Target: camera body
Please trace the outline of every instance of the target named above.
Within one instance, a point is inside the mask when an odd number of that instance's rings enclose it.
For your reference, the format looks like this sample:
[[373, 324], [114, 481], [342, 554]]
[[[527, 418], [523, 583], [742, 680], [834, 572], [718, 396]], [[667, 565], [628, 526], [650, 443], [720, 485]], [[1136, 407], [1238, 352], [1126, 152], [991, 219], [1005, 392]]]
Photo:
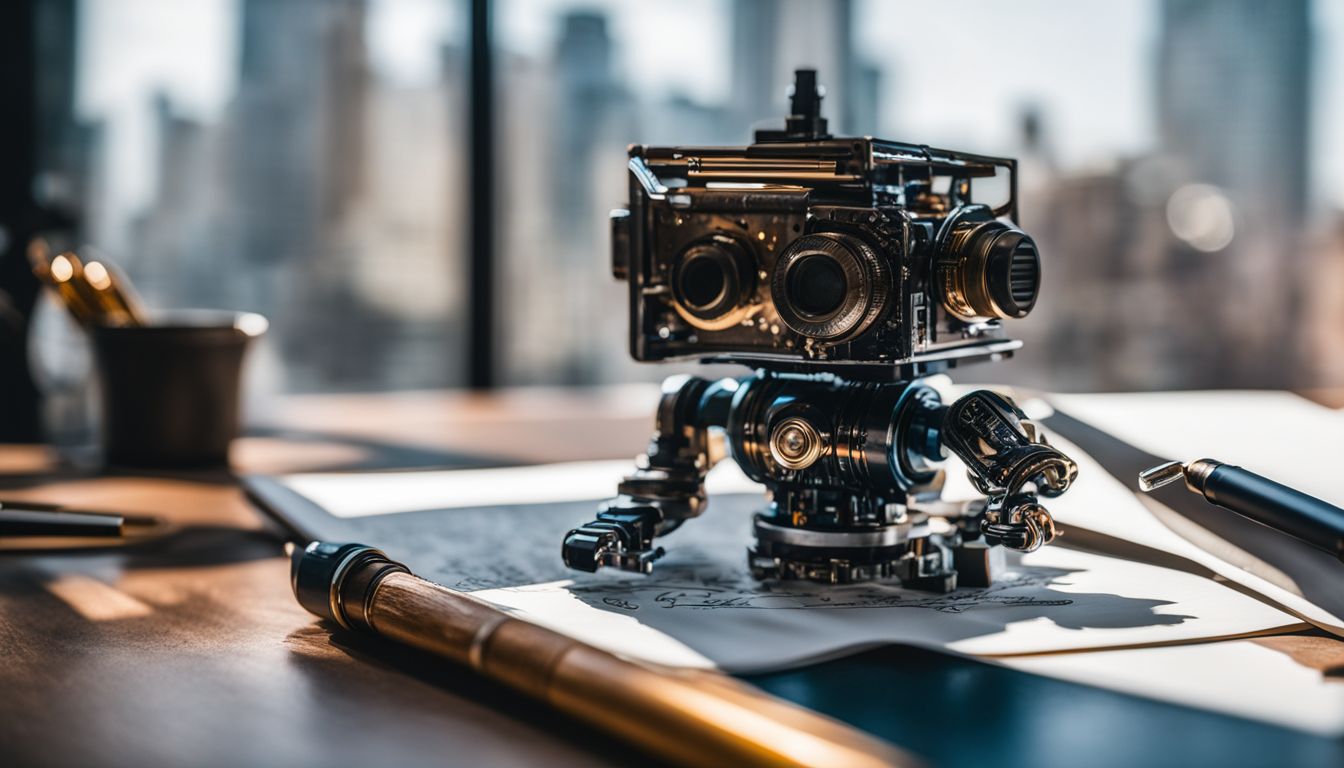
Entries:
[[[714, 382], [685, 375], [665, 382], [648, 451], [593, 520], [569, 531], [561, 549], [566, 565], [586, 572], [608, 567], [648, 574], [665, 551], [655, 541], [702, 513], [709, 501], [703, 481], [716, 460], [728, 456], [767, 490], [768, 504], [755, 516], [747, 566], [756, 579], [803, 579], [834, 583], [896, 578], [906, 587], [943, 591], [969, 584], [989, 584], [996, 547], [1033, 551], [1058, 535], [1043, 501], [1067, 491], [1078, 470], [1007, 396], [975, 390], [948, 404], [920, 376], [971, 360], [1004, 357], [1021, 345], [1005, 337], [1002, 322], [1023, 317], [1033, 308], [1040, 288], [1040, 258], [1033, 240], [1011, 223], [1016, 213], [1016, 161], [867, 138], [834, 138], [827, 133], [815, 71], [798, 70], [784, 130], [758, 131], [750, 147], [631, 147], [628, 207], [613, 212], [613, 271], [630, 285], [630, 352], [639, 362], [686, 358], [748, 365], [754, 373]], [[955, 453], [983, 499], [962, 503], [943, 500], [943, 461]], [[978, 201], [971, 190], [997, 181], [1005, 194], [997, 205]]]
[[[920, 375], [964, 360], [1007, 355], [1021, 343], [1005, 338], [1002, 321], [1025, 317], [1037, 300], [1041, 268], [1035, 242], [1010, 222], [1016, 215], [1016, 161], [869, 138], [799, 137], [787, 131], [757, 131], [756, 142], [744, 148], [630, 147], [628, 208], [613, 211], [613, 272], [629, 283], [630, 353], [640, 362], [695, 357], [710, 362], [735, 362], [773, 370], [825, 370], [856, 378]], [[1006, 191], [1006, 200], [994, 205], [975, 202], [972, 183], [986, 178]]]

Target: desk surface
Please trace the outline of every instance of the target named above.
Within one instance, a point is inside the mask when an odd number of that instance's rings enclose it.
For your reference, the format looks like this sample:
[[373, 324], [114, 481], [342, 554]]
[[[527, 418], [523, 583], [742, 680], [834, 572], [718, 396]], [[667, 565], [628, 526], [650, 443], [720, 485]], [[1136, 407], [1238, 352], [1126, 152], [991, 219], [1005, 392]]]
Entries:
[[[0, 553], [0, 747], [17, 764], [351, 765], [356, 764], [592, 765], [630, 763], [622, 748], [488, 681], [407, 650], [322, 628], [291, 599], [281, 542], [225, 472], [149, 476], [63, 468], [41, 447], [0, 446], [0, 496], [162, 516], [181, 527], [165, 539], [119, 549]], [[408, 467], [633, 456], [645, 447], [656, 392], [636, 388], [594, 393], [523, 391], [488, 397], [459, 394], [297, 397], [275, 409], [274, 426], [237, 443], [234, 462], [238, 472]], [[1120, 707], [1128, 716], [1095, 724], [1115, 735], [1178, 721], [1220, 741], [1219, 751], [1247, 759], [1268, 752], [1336, 765], [1344, 754], [1341, 744], [1213, 715], [1192, 712], [920, 651], [887, 649], [830, 667], [822, 674], [791, 673], [754, 678], [756, 683], [944, 759], [1003, 754], [987, 741], [980, 753], [941, 750], [929, 734], [933, 711], [956, 732], [953, 713], [978, 704], [1032, 722], [1036, 702], [1076, 711], [1078, 702]], [[853, 681], [875, 679], [901, 696], [853, 694]], [[1033, 763], [1028, 753], [1001, 764]], [[1263, 748], [1238, 753], [1240, 741]], [[1012, 719], [1000, 719], [999, 730], [1015, 727]], [[1058, 753], [1065, 764], [1080, 753]]]
[[[226, 472], [152, 476], [101, 474], [58, 467], [49, 451], [33, 446], [0, 446], [0, 496], [162, 516], [182, 528], [166, 540], [126, 550], [0, 554], [0, 754], [19, 758], [13, 764], [355, 765], [530, 764], [571, 765], [622, 764], [621, 753], [541, 707], [472, 674], [355, 636], [332, 637], [293, 601], [281, 542]], [[646, 444], [653, 398], [642, 390], [632, 397], [520, 391], [486, 399], [464, 394], [296, 398], [275, 409], [277, 426], [235, 445], [234, 468], [240, 472], [341, 468], [450, 465], [474, 461], [533, 461], [560, 456], [633, 457]]]

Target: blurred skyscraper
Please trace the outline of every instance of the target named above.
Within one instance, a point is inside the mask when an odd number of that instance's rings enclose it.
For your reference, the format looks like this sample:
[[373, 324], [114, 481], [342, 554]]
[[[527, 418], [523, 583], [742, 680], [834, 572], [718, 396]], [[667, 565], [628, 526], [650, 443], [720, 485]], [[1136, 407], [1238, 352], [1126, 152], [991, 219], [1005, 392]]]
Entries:
[[1009, 370], [1015, 379], [1043, 386], [1085, 389], [1134, 389], [1238, 386], [1290, 386], [1301, 383], [1313, 337], [1305, 326], [1305, 295], [1314, 277], [1306, 238], [1310, 38], [1307, 0], [1268, 4], [1247, 0], [1165, 0], [1161, 7], [1157, 66], [1153, 82], [1161, 144], [1150, 154], [1118, 161], [1110, 171], [1072, 172], [1051, 180], [1032, 179], [1025, 204], [1031, 233], [1038, 234], [1048, 261], [1042, 299], [1021, 333], [1032, 343]]
[[[1150, 93], [1155, 107], [1152, 145], [1137, 140], [1130, 156], [1076, 158], [1077, 137], [1051, 133], [1074, 102], [1047, 89], [1023, 91], [1024, 114], [983, 98], [985, 124], [1024, 117], [1018, 139], [984, 147], [895, 131], [877, 99], [901, 62], [935, 90], [944, 83], [943, 65], [928, 66], [935, 43], [892, 36], [859, 59], [854, 34], [874, 19], [874, 7], [845, 0], [736, 0], [695, 9], [503, 0], [496, 20], [500, 354], [504, 382], [581, 384], [664, 377], [671, 368], [633, 364], [626, 353], [626, 288], [610, 278], [607, 210], [626, 201], [626, 144], [743, 144], [756, 128], [782, 119], [793, 68], [815, 66], [828, 93], [823, 107], [836, 133], [867, 133], [1021, 157], [1023, 224], [1043, 245], [1046, 285], [1036, 312], [1014, 329], [1030, 346], [1008, 366], [970, 368], [965, 374], [1075, 390], [1296, 384], [1344, 332], [1338, 325], [1340, 235], [1308, 215], [1311, 18], [1308, 0], [1158, 0]], [[119, 256], [156, 305], [249, 308], [269, 315], [287, 389], [426, 388], [459, 383], [465, 297], [465, 51], [452, 24], [405, 36], [406, 19], [424, 19], [426, 4], [401, 0], [239, 0], [236, 74], [207, 109], [192, 101], [189, 82], [141, 77], [154, 150], [153, 182], [125, 183], [128, 111], [99, 106], [107, 127], [75, 113], [76, 48], [63, 46], [89, 0], [42, 3], [44, 153], [38, 186], [51, 203], [83, 208], [86, 238], [128, 245]], [[432, 70], [425, 43], [441, 53], [438, 72], [391, 76], [412, 57]], [[685, 13], [704, 35], [667, 35], [657, 24]], [[139, 199], [125, 190], [153, 189], [153, 198], [129, 228], [124, 218]], [[952, 11], [929, 10], [920, 29], [952, 21]], [[101, 178], [105, 152], [118, 152], [118, 176]], [[938, 102], [911, 101], [899, 115], [939, 110]], [[946, 83], [968, 76], [949, 65]], [[401, 47], [412, 38], [421, 48], [413, 56]]]
[[[634, 365], [627, 356], [626, 289], [610, 277], [610, 245], [607, 212], [627, 199], [625, 161], [627, 144], [747, 144], [753, 127], [762, 122], [781, 123], [787, 107], [786, 91], [796, 67], [817, 66], [827, 90], [825, 109], [837, 131], [846, 123], [874, 125], [878, 70], [860, 66], [853, 52], [849, 0], [833, 3], [737, 0], [732, 5], [731, 79], [727, 103], [702, 103], [681, 92], [645, 91], [625, 77], [607, 15], [591, 10], [564, 11], [556, 18], [558, 33], [553, 52], [541, 52], [542, 61], [510, 55], [502, 63], [501, 113], [505, 138], [500, 229], [503, 243], [500, 258], [504, 265], [506, 380], [586, 384], [634, 378], [655, 379], [669, 374], [668, 367]], [[852, 91], [870, 96], [861, 109], [845, 96]]]
[[350, 339], [359, 333], [348, 324], [360, 314], [349, 310], [356, 299], [346, 287], [351, 261], [340, 240], [342, 218], [360, 194], [368, 75], [364, 46], [365, 0], [335, 0], [331, 2], [280, 2], [249, 0], [242, 5], [240, 73], [236, 97], [228, 112], [227, 184], [234, 236], [227, 238], [224, 262], [239, 271], [230, 283], [252, 296], [237, 296], [234, 301], [257, 300], [273, 317], [285, 359], [292, 361], [298, 387], [312, 387], [304, 378], [346, 381], [371, 360], [351, 360]]
[[1171, 299], [1187, 308], [1180, 316], [1185, 328], [1206, 328], [1191, 337], [1182, 359], [1202, 361], [1200, 383], [1213, 384], [1230, 379], [1268, 386], [1287, 384], [1303, 353], [1302, 295], [1311, 277], [1303, 228], [1307, 208], [1311, 39], [1309, 2], [1300, 0], [1265, 3], [1254, 0], [1165, 0], [1161, 8], [1157, 93], [1161, 146], [1174, 166], [1172, 175], [1181, 184], [1167, 201], [1167, 217], [1178, 238], [1169, 252], [1176, 291]]
[[[461, 248], [452, 226], [461, 192], [449, 183], [459, 162], [443, 151], [461, 131], [455, 94], [442, 83], [410, 89], [387, 86], [372, 77], [365, 49], [366, 0], [248, 0], [240, 6], [241, 45], [237, 88], [218, 123], [205, 125], [178, 116], [166, 95], [156, 100], [158, 159], [157, 200], [137, 223], [134, 251], [125, 257], [132, 274], [160, 306], [215, 306], [258, 311], [272, 318], [271, 335], [284, 360], [285, 387], [296, 390], [440, 386], [460, 382], [448, 345], [461, 336], [447, 316], [462, 301], [453, 256]], [[462, 54], [447, 48], [441, 62], [447, 71], [463, 67]]]
[[1323, 226], [1314, 229], [1310, 254], [1310, 283], [1312, 287], [1305, 298], [1305, 306], [1308, 361], [1304, 373], [1310, 377], [1298, 386], [1329, 388], [1335, 390], [1333, 401], [1344, 407], [1344, 395], [1337, 393], [1344, 380], [1344, 212], [1336, 210], [1331, 212]]
[[95, 159], [101, 148], [103, 126], [99, 122], [81, 120], [76, 113], [78, 49], [71, 43], [78, 35], [78, 6], [75, 0], [48, 0], [35, 5], [34, 22], [38, 63], [35, 69], [38, 80], [35, 89], [39, 113], [32, 118], [44, 137], [38, 148], [35, 199], [57, 219], [97, 213], [96, 175], [93, 171]]
[[557, 19], [559, 32], [554, 48], [537, 59], [510, 56], [501, 68], [501, 196], [499, 218], [502, 304], [506, 379], [516, 382], [552, 381], [569, 384], [591, 383], [611, 378], [610, 368], [621, 363], [607, 351], [623, 339], [623, 327], [611, 321], [623, 308], [620, 291], [607, 281], [610, 253], [605, 213], [623, 200], [625, 147], [636, 134], [634, 97], [617, 66], [606, 15], [586, 10], [565, 13]]
[[1308, 140], [1311, 45], [1309, 0], [1280, 0], [1271, 4], [1250, 0], [1165, 0], [1162, 5], [1156, 81], [1160, 133], [1164, 148], [1177, 157], [1190, 177], [1247, 196], [1249, 217], [1291, 227], [1300, 223], [1306, 210], [1308, 182]]
[[857, 59], [853, 30], [853, 12], [850, 0], [819, 2], [812, 0], [735, 0], [733, 5], [732, 66], [733, 115], [745, 140], [757, 123], [781, 120], [787, 106], [784, 95], [792, 83], [794, 69], [808, 67], [817, 69], [826, 92], [824, 109], [834, 133], [870, 133], [876, 130], [876, 98], [879, 70]]

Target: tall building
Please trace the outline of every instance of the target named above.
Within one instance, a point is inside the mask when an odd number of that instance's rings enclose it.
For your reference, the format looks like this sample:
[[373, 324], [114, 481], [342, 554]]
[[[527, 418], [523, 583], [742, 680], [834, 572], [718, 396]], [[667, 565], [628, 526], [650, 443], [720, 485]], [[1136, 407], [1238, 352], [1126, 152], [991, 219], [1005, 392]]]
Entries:
[[360, 367], [377, 361], [359, 358], [369, 345], [351, 345], [375, 321], [371, 314], [351, 306], [358, 301], [348, 285], [352, 254], [340, 237], [342, 216], [359, 195], [368, 79], [364, 47], [365, 0], [282, 2], [248, 0], [241, 7], [240, 69], [236, 96], [228, 108], [225, 180], [235, 234], [228, 238], [224, 260], [252, 278], [232, 282], [247, 295], [234, 296], [234, 302], [256, 301], [272, 318], [274, 332], [287, 362], [292, 385], [303, 390], [324, 383], [347, 384], [358, 378]]
[[[259, 311], [271, 319], [270, 339], [285, 361], [286, 387], [301, 390], [324, 387], [359, 388], [399, 381], [389, 374], [404, 324], [384, 303], [373, 300], [357, 281], [370, 271], [362, 263], [385, 253], [370, 244], [369, 232], [378, 230], [365, 216], [370, 78], [364, 45], [366, 0], [247, 0], [240, 7], [240, 54], [237, 87], [218, 124], [203, 125], [176, 116], [169, 100], [162, 96], [155, 105], [158, 146], [157, 200], [136, 225], [136, 245], [125, 259], [133, 275], [162, 306], [213, 306]], [[443, 377], [420, 375], [422, 385], [438, 384]]]
[[1344, 381], [1344, 212], [1334, 210], [1324, 225], [1314, 234], [1312, 251], [1315, 257], [1310, 266], [1314, 289], [1305, 298], [1307, 320], [1304, 330], [1308, 343], [1309, 370], [1314, 377], [1304, 385], [1338, 388]]
[[[1162, 5], [1154, 86], [1160, 146], [1145, 156], [1123, 159], [1111, 169], [1059, 175], [1043, 187], [1027, 186], [1027, 228], [1040, 242], [1045, 263], [1043, 296], [1032, 316], [1019, 325], [1032, 343], [1007, 370], [1016, 379], [1048, 387], [1098, 390], [1302, 385], [1313, 336], [1307, 327], [1307, 287], [1315, 277], [1306, 237], [1310, 38], [1307, 0], [1264, 5], [1250, 0], [1166, 0]], [[1024, 145], [1042, 130], [1038, 120], [1024, 128]]]
[[574, 220], [591, 212], [593, 185], [592, 163], [613, 135], [630, 134], [632, 126], [631, 98], [613, 60], [613, 44], [605, 16], [595, 12], [580, 11], [563, 15], [554, 61], [554, 121], [547, 121], [543, 130], [549, 129], [548, 143], [553, 147], [554, 172], [548, 175], [554, 194], [552, 205], [556, 237], [564, 239], [576, 236], [585, 242], [576, 245], [589, 245], [583, 235], [588, 228], [573, 226]]
[[465, 179], [464, 50], [443, 48], [439, 76], [428, 83], [402, 84], [378, 80], [366, 60], [365, 0], [251, 0], [241, 5], [241, 50], [237, 88], [217, 123], [202, 123], [179, 116], [167, 96], [156, 101], [157, 200], [134, 225], [134, 247], [125, 257], [128, 268], [153, 302], [162, 306], [213, 306], [259, 311], [272, 319], [269, 340], [283, 360], [283, 387], [294, 390], [440, 387], [464, 382], [455, 351], [465, 344], [462, 322], [466, 227], [461, 180]]
[[[164, 308], [191, 307], [229, 307], [234, 297], [227, 292], [232, 275], [238, 272], [237, 265], [225, 261], [221, 243], [228, 241], [217, 217], [228, 207], [217, 179], [222, 163], [223, 134], [216, 127], [179, 115], [169, 94], [156, 94], [153, 105], [153, 130], [156, 141], [155, 176], [156, 199], [152, 207], [132, 221], [129, 236], [134, 248], [121, 259], [133, 276], [138, 289], [152, 306]], [[237, 306], [260, 310], [247, 304]]]
[[776, 0], [735, 0], [732, 7], [731, 66], [732, 116], [741, 127], [741, 142], [749, 139], [751, 129], [756, 122], [778, 117], [780, 101], [783, 93], [776, 76], [777, 43], [776, 34], [779, 24], [779, 6]]
[[752, 128], [762, 121], [780, 121], [786, 102], [784, 98], [796, 68], [818, 69], [820, 83], [827, 89], [823, 108], [834, 133], [873, 132], [875, 120], [876, 70], [859, 62], [853, 42], [853, 14], [850, 0], [819, 2], [812, 0], [736, 0], [733, 6], [732, 63], [731, 83], [735, 118], [741, 126], [742, 141], [749, 140]]
[[639, 138], [635, 99], [618, 64], [605, 14], [577, 10], [559, 17], [559, 37], [546, 62], [512, 60], [505, 66], [502, 111], [505, 134], [503, 165], [505, 203], [500, 208], [501, 256], [508, 278], [499, 286], [504, 307], [509, 381], [530, 383], [546, 381], [578, 385], [606, 381], [625, 362], [611, 353], [624, 347], [624, 326], [613, 321], [625, 313], [624, 292], [610, 277], [610, 252], [606, 213], [625, 199], [625, 147]]
[[[1308, 0], [1263, 3], [1256, 0], [1166, 0], [1161, 7], [1157, 89], [1158, 120], [1163, 152], [1181, 185], [1206, 185], [1172, 193], [1167, 213], [1177, 237], [1169, 250], [1170, 301], [1187, 309], [1179, 321], [1204, 332], [1189, 335], [1186, 352], [1197, 355], [1211, 346], [1219, 352], [1207, 356], [1201, 384], [1232, 380], [1268, 386], [1288, 384], [1289, 372], [1300, 367], [1302, 353], [1302, 294], [1310, 277], [1303, 228], [1307, 210], [1311, 40]], [[1227, 229], [1225, 238], [1199, 239], [1200, 230]], [[1181, 237], [1183, 228], [1197, 235]]]
[[77, 49], [72, 43], [77, 37], [77, 8], [74, 0], [51, 0], [34, 5], [34, 24], [35, 50], [40, 62], [33, 70], [37, 81], [33, 89], [37, 103], [37, 113], [33, 119], [43, 138], [37, 144], [37, 201], [48, 209], [55, 208], [68, 215], [82, 214], [87, 196], [82, 186], [89, 178], [90, 150], [97, 127], [80, 123], [75, 114]]
[[1166, 0], [1161, 7], [1157, 91], [1159, 129], [1164, 148], [1179, 158], [1193, 178], [1241, 193], [1257, 192], [1256, 208], [1268, 220], [1281, 220], [1284, 225], [1297, 225], [1306, 209], [1311, 37], [1309, 0], [1284, 0], [1270, 4], [1249, 0]]

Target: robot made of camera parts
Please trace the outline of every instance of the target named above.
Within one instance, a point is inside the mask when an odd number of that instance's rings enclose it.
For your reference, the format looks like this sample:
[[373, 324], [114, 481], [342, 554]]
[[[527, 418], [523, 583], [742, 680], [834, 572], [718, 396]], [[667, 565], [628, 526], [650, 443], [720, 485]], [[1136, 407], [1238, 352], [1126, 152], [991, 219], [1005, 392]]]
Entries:
[[[664, 551], [654, 540], [705, 511], [705, 476], [720, 454], [712, 438], [722, 432], [728, 455], [769, 493], [769, 505], [756, 516], [748, 562], [754, 577], [842, 583], [895, 578], [908, 587], [939, 591], [991, 581], [994, 545], [1032, 552], [1058, 534], [1040, 499], [1066, 492], [1076, 475], [1076, 464], [1048, 443], [1009, 397], [976, 390], [948, 404], [920, 378], [969, 361], [1003, 359], [1021, 344], [1004, 336], [1002, 322], [1025, 317], [1038, 299], [1041, 266], [1034, 240], [1016, 227], [1016, 161], [867, 138], [832, 138], [820, 113], [821, 94], [813, 71], [799, 70], [784, 131], [759, 131], [750, 147], [630, 148], [630, 207], [613, 212], [613, 272], [629, 284], [631, 354], [640, 362], [685, 358], [749, 365], [755, 374], [716, 381], [681, 376], [666, 382], [647, 456], [592, 521], [567, 533], [562, 550], [567, 566], [589, 572], [605, 566], [647, 574]], [[948, 450], [961, 458], [983, 499], [960, 504], [940, 500]], [[998, 206], [975, 201], [972, 184], [999, 189]]]

